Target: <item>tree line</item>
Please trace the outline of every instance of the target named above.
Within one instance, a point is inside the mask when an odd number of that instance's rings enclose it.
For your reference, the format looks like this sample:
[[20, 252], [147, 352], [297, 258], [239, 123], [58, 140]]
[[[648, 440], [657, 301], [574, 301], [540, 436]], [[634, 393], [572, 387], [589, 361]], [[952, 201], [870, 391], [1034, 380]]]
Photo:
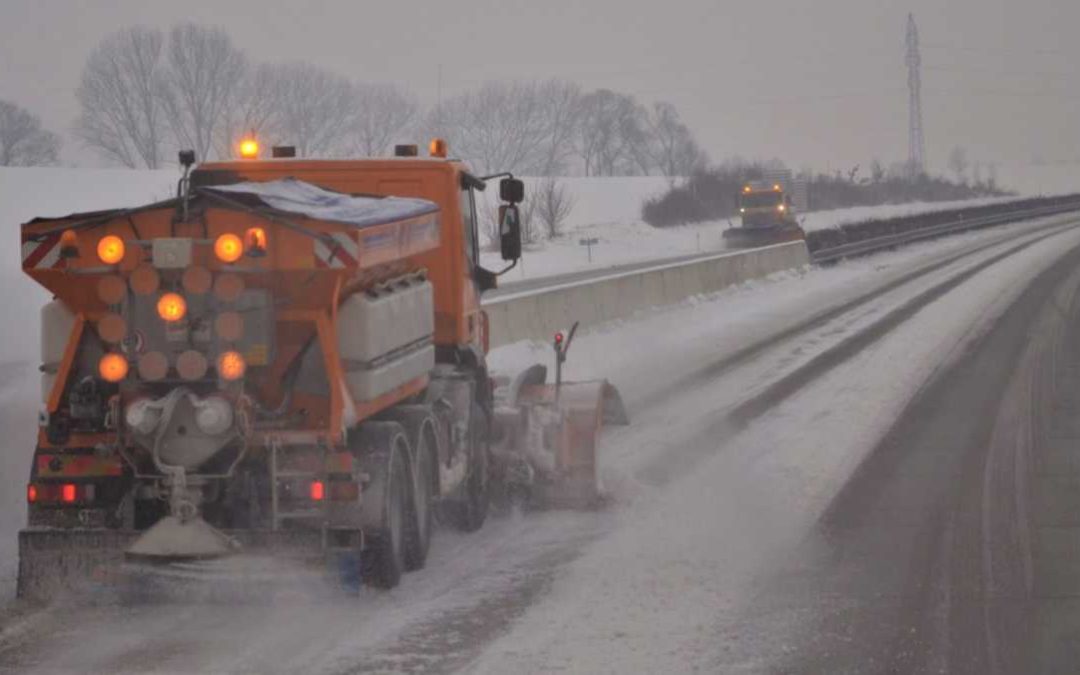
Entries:
[[[250, 60], [223, 29], [184, 22], [167, 30], [132, 26], [108, 35], [92, 51], [83, 69], [76, 95], [80, 111], [71, 134], [109, 163], [134, 168], [159, 168], [175, 161], [176, 149], [195, 149], [199, 160], [235, 158], [240, 138], [253, 132], [266, 144], [295, 145], [299, 156], [343, 157], [388, 155], [395, 143], [438, 136], [448, 140], [452, 153], [483, 173], [507, 170], [526, 175], [686, 175], [706, 164], [707, 157], [673, 105], [661, 101], [647, 107], [630, 94], [603, 89], [591, 91], [564, 80], [489, 82], [426, 107], [411, 91], [397, 84], [359, 82], [307, 62], [260, 63]], [[34, 140], [20, 141], [40, 150], [23, 150], [13, 163], [55, 163], [60, 138], [40, 130]], [[4, 110], [0, 106], [0, 143], [4, 143]]]
[[[869, 176], [860, 176], [860, 166], [831, 173], [799, 172], [796, 179], [807, 184], [810, 210], [816, 211], [863, 206], [876, 206], [917, 201], [955, 201], [984, 197], [996, 197], [1010, 195], [997, 184], [995, 173], [985, 180], [969, 181], [959, 172], [955, 181], [910, 170], [905, 164], [899, 163], [887, 170], [876, 160], [871, 164]], [[748, 183], [787, 169], [778, 159], [767, 162], [748, 162], [740, 160], [730, 160], [719, 165], [695, 172], [684, 181], [645, 203], [642, 209], [642, 219], [655, 228], [734, 218], [738, 214], [740, 189]]]

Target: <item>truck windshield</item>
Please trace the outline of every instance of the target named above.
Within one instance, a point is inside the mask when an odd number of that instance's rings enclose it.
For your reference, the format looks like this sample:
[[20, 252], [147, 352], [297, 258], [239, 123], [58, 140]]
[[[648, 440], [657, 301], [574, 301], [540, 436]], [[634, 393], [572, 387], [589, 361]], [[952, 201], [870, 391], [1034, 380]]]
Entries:
[[745, 207], [756, 208], [777, 206], [783, 202], [783, 193], [774, 191], [765, 191], [759, 192], [745, 193], [741, 194], [741, 205]]

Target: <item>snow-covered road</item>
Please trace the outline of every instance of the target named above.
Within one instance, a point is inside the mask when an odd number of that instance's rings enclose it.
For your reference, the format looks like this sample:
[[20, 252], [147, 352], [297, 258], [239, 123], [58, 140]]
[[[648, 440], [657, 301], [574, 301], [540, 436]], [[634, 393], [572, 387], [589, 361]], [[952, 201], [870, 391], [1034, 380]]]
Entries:
[[[0, 624], [0, 669], [15, 672], [573, 672], [758, 672], [781, 655], [798, 626], [786, 624], [747, 630], [741, 620], [761, 583], [768, 583], [863, 458], [932, 376], [988, 328], [1037, 274], [1080, 243], [1080, 230], [1066, 217], [955, 237], [829, 268], [793, 272], [602, 327], [576, 339], [569, 366], [570, 377], [609, 377], [619, 386], [631, 410], [632, 426], [608, 432], [601, 449], [604, 480], [614, 499], [611, 508], [598, 513], [547, 513], [500, 517], [473, 536], [439, 532], [427, 569], [407, 576], [399, 589], [347, 599], [308, 598], [243, 607], [213, 603], [160, 607], [54, 608], [38, 612], [9, 611]], [[5, 511], [21, 511], [22, 475], [30, 448], [15, 444], [5, 454]], [[550, 356], [546, 344], [517, 344], [496, 351], [493, 367], [509, 372]], [[3, 542], [13, 542], [15, 524], [1, 520]], [[31, 369], [20, 377], [19, 391], [36, 383]]]

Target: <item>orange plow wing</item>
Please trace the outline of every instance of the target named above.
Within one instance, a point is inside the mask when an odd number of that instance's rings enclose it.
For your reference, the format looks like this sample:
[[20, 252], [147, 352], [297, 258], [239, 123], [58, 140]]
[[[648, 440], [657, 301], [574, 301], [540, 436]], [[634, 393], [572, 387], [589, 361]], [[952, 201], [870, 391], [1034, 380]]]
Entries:
[[497, 412], [499, 440], [494, 449], [494, 455], [509, 494], [526, 497], [528, 502], [543, 507], [588, 508], [599, 503], [602, 497], [597, 470], [597, 449], [603, 425], [627, 425], [629, 421], [618, 390], [606, 380], [555, 384], [546, 383], [546, 369], [542, 366], [534, 366], [520, 375], [502, 395]]

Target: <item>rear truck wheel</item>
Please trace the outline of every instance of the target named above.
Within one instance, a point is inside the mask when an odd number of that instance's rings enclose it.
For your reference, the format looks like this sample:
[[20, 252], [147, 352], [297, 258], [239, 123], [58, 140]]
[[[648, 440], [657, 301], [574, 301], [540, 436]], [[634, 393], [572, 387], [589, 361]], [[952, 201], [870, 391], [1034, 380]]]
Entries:
[[361, 559], [361, 574], [365, 583], [374, 587], [388, 589], [397, 586], [406, 567], [405, 554], [411, 508], [413, 480], [408, 461], [409, 445], [402, 427], [396, 423], [371, 423], [362, 431], [369, 450], [362, 463], [371, 477], [363, 493], [366, 544]]
[[479, 405], [474, 403], [471, 411], [469, 431], [469, 457], [467, 475], [462, 488], [462, 494], [447, 503], [447, 514], [451, 523], [458, 529], [464, 532], [473, 532], [481, 528], [488, 514], [490, 503], [489, 468], [490, 464], [489, 451], [488, 415]]
[[433, 500], [435, 492], [433, 480], [437, 480], [437, 461], [433, 444], [434, 440], [427, 429], [422, 429], [416, 438], [415, 447], [413, 498], [409, 531], [407, 532], [404, 562], [406, 570], [411, 571], [422, 569], [426, 563], [431, 541], [433, 521]]
[[437, 423], [430, 407], [425, 405], [408, 405], [397, 407], [387, 412], [386, 418], [400, 423], [406, 431], [411, 449], [410, 464], [412, 471], [412, 498], [408, 515], [404, 554], [406, 571], [423, 569], [428, 555], [434, 523], [434, 503], [439, 492], [440, 480], [439, 476]]

